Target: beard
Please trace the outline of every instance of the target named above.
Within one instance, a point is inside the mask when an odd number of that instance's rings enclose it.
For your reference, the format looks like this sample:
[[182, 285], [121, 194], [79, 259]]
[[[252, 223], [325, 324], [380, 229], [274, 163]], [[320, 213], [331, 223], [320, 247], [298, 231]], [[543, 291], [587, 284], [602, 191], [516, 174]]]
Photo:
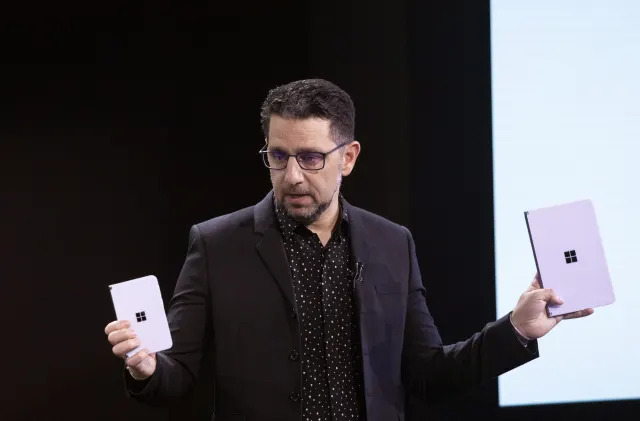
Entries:
[[307, 226], [317, 221], [324, 212], [331, 204], [331, 200], [319, 202], [314, 198], [312, 204], [308, 210], [304, 212], [295, 212], [295, 210], [299, 210], [302, 208], [287, 205], [284, 200], [276, 200], [276, 206], [286, 214], [290, 218], [303, 225]]
[[[331, 204], [336, 192], [340, 189], [342, 178], [341, 172], [339, 172], [336, 186], [334, 190], [327, 200], [320, 200], [316, 199], [315, 195], [303, 191], [287, 190], [280, 200], [276, 199], [275, 203], [277, 208], [285, 213], [290, 218], [303, 225], [307, 226], [317, 221], [320, 217], [328, 208]], [[313, 201], [306, 211], [302, 211], [302, 207], [293, 206], [287, 205], [285, 199], [288, 194], [307, 194]]]

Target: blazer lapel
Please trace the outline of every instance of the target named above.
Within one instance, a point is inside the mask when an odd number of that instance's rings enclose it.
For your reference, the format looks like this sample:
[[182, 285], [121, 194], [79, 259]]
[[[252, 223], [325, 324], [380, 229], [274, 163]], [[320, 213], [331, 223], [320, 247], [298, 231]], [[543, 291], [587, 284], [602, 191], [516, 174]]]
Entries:
[[[278, 284], [284, 296], [292, 308], [296, 308], [293, 291], [293, 284], [286, 254], [280, 233], [277, 227], [275, 216], [273, 212], [273, 192], [271, 191], [254, 209], [254, 215], [255, 231], [261, 236], [256, 245], [257, 252]], [[369, 237], [367, 229], [358, 210], [343, 199], [344, 204], [349, 220], [349, 231], [353, 260], [359, 270], [354, 281], [354, 292], [359, 309], [363, 302], [362, 288], [367, 276], [366, 270], [369, 262], [369, 248], [366, 242]]]
[[366, 242], [368, 235], [367, 228], [363, 223], [359, 210], [351, 205], [343, 198], [343, 205], [345, 208], [348, 216], [349, 224], [349, 233], [351, 240], [352, 255], [355, 265], [359, 264], [362, 268], [359, 279], [360, 283], [364, 282], [365, 273], [369, 258], [369, 249]]
[[353, 292], [356, 303], [356, 307], [359, 313], [367, 312], [367, 303], [365, 291], [365, 284], [367, 281], [371, 282], [371, 276], [368, 276], [367, 269], [369, 266], [369, 249], [367, 242], [369, 235], [359, 210], [351, 205], [343, 198], [343, 204], [346, 210], [349, 222], [349, 233], [351, 241], [351, 248], [353, 261], [355, 265], [355, 276], [353, 284], [354, 291]]
[[254, 210], [255, 232], [262, 235], [257, 243], [256, 248], [259, 255], [277, 283], [287, 301], [292, 308], [295, 308], [295, 303], [293, 291], [293, 283], [290, 272], [286, 254], [280, 232], [277, 228], [272, 206], [273, 196], [273, 192], [270, 192], [262, 201], [255, 206]]

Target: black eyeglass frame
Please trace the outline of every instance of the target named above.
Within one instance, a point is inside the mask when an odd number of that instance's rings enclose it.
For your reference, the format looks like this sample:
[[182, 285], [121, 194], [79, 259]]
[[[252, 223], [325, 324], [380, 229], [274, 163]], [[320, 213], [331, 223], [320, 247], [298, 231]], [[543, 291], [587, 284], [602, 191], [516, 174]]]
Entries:
[[[326, 156], [347, 145], [354, 141], [348, 141], [337, 145], [336, 147], [326, 152], [307, 151], [294, 154], [289, 154], [282, 152], [286, 157], [285, 166], [282, 168], [273, 168], [268, 165], [268, 161], [267, 154], [274, 151], [265, 150], [268, 146], [268, 143], [260, 149], [259, 153], [262, 157], [262, 160], [266, 167], [271, 170], [284, 170], [287, 168], [290, 157], [295, 157], [296, 160], [301, 169], [308, 171], [316, 171], [320, 170], [324, 168], [326, 163]], [[315, 154], [322, 157], [322, 166], [318, 168], [305, 168], [297, 156], [304, 154]]]

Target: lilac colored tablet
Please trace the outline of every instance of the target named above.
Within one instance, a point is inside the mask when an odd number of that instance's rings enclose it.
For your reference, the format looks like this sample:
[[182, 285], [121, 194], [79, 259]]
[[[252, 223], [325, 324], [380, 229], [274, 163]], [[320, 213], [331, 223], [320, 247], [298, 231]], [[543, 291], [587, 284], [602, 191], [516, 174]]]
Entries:
[[129, 320], [132, 328], [136, 333], [141, 345], [127, 354], [130, 357], [144, 347], [150, 352], [162, 351], [172, 347], [172, 338], [166, 315], [163, 301], [157, 278], [153, 274], [142, 277], [110, 285], [109, 286], [116, 315], [118, 320]]
[[615, 299], [609, 272], [593, 205], [590, 199], [524, 212], [537, 268], [544, 288], [552, 288], [565, 303], [561, 305], [547, 305], [548, 316], [557, 316], [583, 309], [603, 306], [613, 303]]

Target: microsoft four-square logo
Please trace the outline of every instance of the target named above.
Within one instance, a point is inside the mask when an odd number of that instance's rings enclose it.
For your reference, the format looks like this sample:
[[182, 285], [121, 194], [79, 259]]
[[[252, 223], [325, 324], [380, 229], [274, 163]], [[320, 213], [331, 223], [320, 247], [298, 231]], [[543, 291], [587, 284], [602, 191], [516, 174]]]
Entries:
[[136, 314], [136, 318], [137, 322], [147, 321], [146, 320], [146, 316], [145, 311], [141, 311], [143, 312], [137, 312]]
[[578, 262], [576, 252], [575, 250], [571, 250], [569, 251], [564, 252], [565, 260], [567, 264]]

